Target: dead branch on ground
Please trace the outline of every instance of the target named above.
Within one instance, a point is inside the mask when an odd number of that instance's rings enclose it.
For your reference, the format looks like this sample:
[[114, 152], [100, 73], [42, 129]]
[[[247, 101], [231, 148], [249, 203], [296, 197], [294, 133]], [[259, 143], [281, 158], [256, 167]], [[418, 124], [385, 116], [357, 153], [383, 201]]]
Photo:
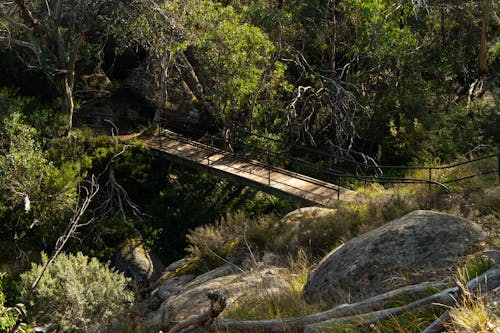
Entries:
[[204, 312], [198, 315], [191, 316], [186, 319], [179, 322], [173, 327], [167, 333], [177, 333], [193, 325], [198, 326], [205, 326], [210, 325], [215, 318], [223, 311], [226, 306], [226, 297], [222, 294], [220, 290], [212, 290], [208, 292], [207, 296], [210, 301], [210, 308]]
[[[458, 286], [445, 289], [434, 294], [402, 306], [385, 309], [381, 309], [383, 305], [395, 300], [434, 288], [443, 288], [447, 284], [443, 282], [427, 282], [416, 285], [401, 288], [352, 304], [343, 304], [326, 311], [306, 316], [268, 320], [213, 320], [219, 313], [208, 311], [180, 322], [168, 332], [175, 333], [180, 332], [192, 326], [201, 326], [212, 332], [222, 331], [237, 332], [250, 332], [259, 331], [280, 333], [285, 332], [302, 332], [309, 333], [320, 332], [329, 327], [335, 325], [349, 324], [359, 326], [365, 326], [395, 317], [405, 312], [423, 308], [438, 307], [448, 307], [456, 305], [466, 294], [483, 295], [500, 286], [500, 267], [496, 266], [476, 278], [471, 280], [462, 288]], [[441, 332], [442, 322], [447, 320], [446, 313], [424, 331], [430, 333]]]

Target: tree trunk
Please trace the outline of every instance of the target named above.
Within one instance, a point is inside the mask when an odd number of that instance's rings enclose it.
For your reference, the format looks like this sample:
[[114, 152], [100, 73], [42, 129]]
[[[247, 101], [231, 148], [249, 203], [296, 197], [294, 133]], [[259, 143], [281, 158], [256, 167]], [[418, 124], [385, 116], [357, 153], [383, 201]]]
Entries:
[[489, 5], [486, 0], [483, 6], [483, 11], [481, 31], [480, 47], [479, 60], [479, 65], [480, 73], [482, 74], [486, 73], [488, 68], [487, 59], [487, 33], [488, 27], [489, 9]]
[[330, 0], [330, 7], [332, 18], [332, 32], [331, 30], [332, 36], [331, 35], [332, 40], [330, 61], [331, 62], [330, 66], [332, 71], [335, 71], [336, 67], [336, 52], [337, 30], [336, 9], [336, 0]]
[[62, 113], [68, 115], [68, 129], [67, 127], [68, 133], [72, 128], [73, 124], [74, 102], [73, 93], [73, 89], [69, 76], [64, 74], [62, 75], [57, 75], [55, 79], [55, 83], [61, 100], [61, 109]]

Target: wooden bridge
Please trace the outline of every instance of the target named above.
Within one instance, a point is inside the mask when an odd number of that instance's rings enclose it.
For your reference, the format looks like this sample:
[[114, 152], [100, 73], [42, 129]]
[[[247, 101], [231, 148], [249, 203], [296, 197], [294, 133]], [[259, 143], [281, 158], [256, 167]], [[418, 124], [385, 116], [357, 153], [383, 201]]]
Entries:
[[[388, 166], [369, 164], [352, 160], [342, 160], [350, 163], [355, 173], [340, 172], [327, 165], [320, 165], [295, 156], [317, 155], [322, 160], [342, 161], [328, 153], [297, 145], [286, 145], [293, 153], [278, 154], [270, 151], [272, 145], [283, 145], [283, 142], [265, 137], [242, 128], [234, 128], [232, 132], [240, 134], [230, 141], [228, 139], [197, 131], [193, 132], [193, 128], [181, 126], [174, 132], [160, 127], [155, 135], [146, 137], [142, 136], [137, 137], [159, 156], [176, 163], [205, 171], [277, 196], [288, 198], [298, 198], [318, 205], [331, 206], [340, 201], [356, 201], [361, 199], [362, 195], [332, 183], [342, 180], [347, 182], [354, 181], [368, 183], [393, 184], [422, 184], [430, 186], [438, 186], [446, 190], [448, 184], [478, 177], [494, 177], [500, 183], [500, 151], [497, 146], [481, 145], [470, 152], [461, 161], [444, 165], [413, 166]], [[399, 175], [408, 171], [425, 171], [428, 177], [388, 176], [383, 174], [389, 170]], [[204, 137], [211, 144], [205, 144], [179, 134], [177, 130], [181, 133], [188, 132], [196, 133], [192, 138]], [[252, 137], [269, 148], [263, 149], [245, 142], [244, 138]], [[459, 177], [449, 177], [443, 170], [462, 168]], [[280, 165], [288, 165], [309, 175], [284, 169]], [[232, 147], [231, 152], [219, 147]], [[482, 163], [471, 168], [470, 163]], [[126, 139], [132, 137], [128, 135], [121, 138]], [[317, 179], [318, 175], [324, 179]]]
[[139, 139], [160, 156], [172, 162], [204, 170], [215, 175], [252, 187], [277, 196], [288, 198], [299, 198], [312, 203], [324, 206], [332, 206], [337, 200], [352, 201], [358, 197], [357, 193], [333, 184], [298, 173], [273, 166], [267, 163], [242, 156], [188, 139], [173, 132], [163, 129], [160, 135], [149, 137], [140, 137]]

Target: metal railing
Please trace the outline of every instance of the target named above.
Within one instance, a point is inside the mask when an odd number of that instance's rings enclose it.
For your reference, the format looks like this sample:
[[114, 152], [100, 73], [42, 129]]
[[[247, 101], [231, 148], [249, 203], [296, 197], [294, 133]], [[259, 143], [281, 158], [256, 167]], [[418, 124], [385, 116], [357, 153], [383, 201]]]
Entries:
[[[270, 184], [270, 171], [277, 171], [297, 177], [307, 177], [308, 181], [312, 179], [317, 179], [329, 183], [336, 184], [338, 197], [340, 193], [340, 184], [347, 188], [352, 183], [361, 181], [365, 183], [420, 184], [436, 185], [448, 190], [447, 184], [485, 175], [497, 173], [500, 183], [500, 150], [496, 147], [490, 147], [493, 152], [481, 156], [469, 158], [463, 161], [444, 165], [405, 166], [391, 165], [376, 165], [350, 160], [346, 160], [327, 152], [314, 149], [310, 147], [288, 144], [276, 139], [267, 137], [236, 124], [230, 124], [228, 136], [209, 134], [190, 124], [188, 119], [185, 123], [177, 123], [171, 120], [167, 124], [163, 123], [159, 128], [158, 133], [162, 133], [162, 128], [167, 128], [172, 130], [178, 140], [188, 140], [191, 144], [195, 143], [203, 145], [204, 149], [212, 149], [232, 156], [246, 162], [251, 162], [268, 170], [268, 181]], [[490, 167], [468, 174], [454, 178], [442, 179], [436, 175], [436, 171], [455, 169], [472, 163], [476, 163], [488, 159], [497, 159], [496, 167]], [[428, 176], [424, 178], [390, 176], [384, 175], [389, 171], [401, 173], [407, 170], [424, 171]], [[299, 154], [312, 156], [317, 160], [330, 161], [329, 165], [323, 165], [295, 156]], [[296, 154], [286, 154], [272, 151], [270, 147], [279, 145], [287, 152], [292, 152]], [[253, 138], [264, 142], [265, 148], [247, 143]], [[333, 168], [331, 161], [336, 162], [340, 161], [343, 165], [343, 169]], [[344, 167], [350, 163], [357, 172], [350, 172]], [[358, 170], [363, 170], [364, 174], [359, 174]], [[368, 170], [374, 170], [370, 174]]]
[[[221, 154], [227, 157], [231, 157], [232, 161], [236, 160], [267, 170], [267, 185], [280, 184], [304, 193], [313, 193], [305, 189], [276, 179], [271, 177], [271, 173], [274, 172], [299, 179], [311, 184], [317, 185], [335, 191], [339, 200], [340, 197], [340, 186], [332, 183], [326, 182], [295, 172], [278, 167], [270, 162], [268, 158], [266, 163], [222, 149], [215, 146], [213, 141], [226, 142], [228, 141], [216, 136], [210, 136], [213, 140], [210, 145], [205, 144], [188, 138], [175, 132], [170, 131], [166, 131], [160, 126], [156, 134], [159, 139], [159, 149], [163, 150], [163, 138], [170, 138], [183, 143], [199, 148], [207, 153], [203, 160], [206, 160], [206, 166], [214, 166], [214, 162], [209, 159], [216, 154]], [[243, 172], [261, 177], [262, 174], [252, 172], [252, 168], [238, 168], [233, 166], [229, 163], [221, 163], [217, 158], [217, 165], [223, 165], [238, 172]]]

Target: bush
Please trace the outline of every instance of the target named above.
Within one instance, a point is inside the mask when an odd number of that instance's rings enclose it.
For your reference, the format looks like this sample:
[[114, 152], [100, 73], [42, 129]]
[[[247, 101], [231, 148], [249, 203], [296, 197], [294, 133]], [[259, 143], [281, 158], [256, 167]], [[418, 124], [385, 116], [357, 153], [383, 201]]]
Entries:
[[[96, 258], [89, 258], [81, 253], [75, 255], [61, 253], [47, 269], [40, 282], [27, 302], [30, 314], [35, 321], [39, 324], [47, 325], [50, 331], [79, 332], [96, 332], [103, 331], [119, 318], [125, 314], [134, 298], [132, 292], [125, 290], [128, 280], [121, 274], [109, 269], [106, 265], [101, 264]], [[32, 283], [41, 272], [48, 259], [46, 255], [42, 253], [42, 264], [33, 264], [31, 270], [21, 274], [21, 293], [23, 297], [27, 297]]]
[[227, 214], [225, 218], [220, 219], [215, 225], [207, 225], [198, 227], [190, 231], [186, 237], [189, 245], [186, 250], [192, 255], [201, 259], [201, 263], [205, 268], [210, 269], [217, 267], [226, 260], [238, 263], [246, 256], [257, 256], [253, 259], [259, 260], [265, 251], [270, 251], [277, 254], [284, 255], [297, 248], [290, 248], [290, 240], [291, 234], [287, 232], [289, 228], [276, 216], [271, 214], [257, 218], [250, 218], [243, 211], [239, 211], [233, 214]]
[[[26, 314], [24, 310], [24, 306], [22, 304], [18, 304], [14, 307], [10, 307], [5, 305], [6, 299], [3, 289], [4, 278], [6, 274], [4, 272], [0, 272], [0, 332], [10, 332], [18, 323], [19, 317], [23, 316]], [[20, 323], [16, 332], [29, 332], [29, 327], [24, 323]]]
[[257, 261], [268, 251], [283, 256], [291, 255], [295, 256], [301, 251], [305, 251], [311, 257], [318, 257], [329, 251], [344, 241], [350, 239], [359, 228], [360, 221], [366, 220], [361, 208], [354, 206], [350, 206], [329, 216], [314, 218], [310, 217], [299, 220], [301, 221], [288, 222], [272, 214], [256, 218], [248, 217], [245, 213], [240, 211], [233, 214], [229, 214], [214, 225], [207, 225], [198, 227], [190, 231], [187, 237], [189, 244], [187, 251], [202, 260], [201, 264], [205, 265], [209, 269], [216, 267], [227, 260], [237, 263], [247, 256], [254, 256]]

